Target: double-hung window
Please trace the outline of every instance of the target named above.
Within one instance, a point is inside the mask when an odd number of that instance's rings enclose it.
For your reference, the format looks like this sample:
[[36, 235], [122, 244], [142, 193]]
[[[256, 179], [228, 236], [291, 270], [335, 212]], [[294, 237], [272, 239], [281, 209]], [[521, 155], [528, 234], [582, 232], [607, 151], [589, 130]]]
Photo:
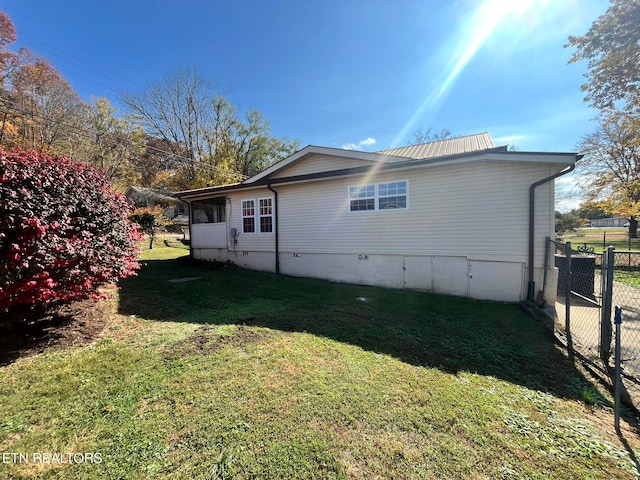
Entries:
[[243, 233], [255, 233], [255, 200], [243, 200], [242, 205]]
[[242, 217], [243, 233], [272, 233], [274, 228], [273, 200], [272, 198], [260, 198], [258, 199], [252, 199], [242, 200]]
[[393, 209], [406, 209], [408, 206], [408, 182], [406, 180], [393, 182], [354, 186], [349, 186], [349, 211], [353, 212], [366, 211], [373, 211]]
[[375, 185], [365, 185], [363, 186], [353, 186], [349, 188], [350, 211], [360, 211], [375, 210]]
[[269, 233], [273, 231], [273, 207], [271, 198], [264, 198], [259, 200], [259, 211], [260, 233]]
[[398, 182], [384, 183], [378, 185], [378, 209], [381, 210], [396, 208], [407, 208], [407, 181], [400, 181]]

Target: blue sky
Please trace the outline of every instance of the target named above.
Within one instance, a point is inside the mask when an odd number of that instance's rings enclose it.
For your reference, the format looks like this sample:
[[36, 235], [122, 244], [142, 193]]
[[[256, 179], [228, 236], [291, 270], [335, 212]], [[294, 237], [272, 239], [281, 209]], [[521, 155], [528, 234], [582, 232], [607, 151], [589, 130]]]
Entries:
[[256, 107], [270, 122], [274, 136], [300, 139], [302, 146], [309, 144], [374, 151], [409, 144], [417, 128], [449, 129], [455, 136], [489, 131], [497, 144], [512, 144], [519, 150], [548, 151], [574, 151], [581, 136], [593, 130], [595, 111], [584, 104], [581, 90], [585, 64], [566, 64], [573, 50], [563, 47], [569, 35], [582, 35], [609, 4], [606, 0], [549, 0], [353, 1], [349, 0], [291, 1], [117, 0], [102, 2], [61, 0], [46, 2], [30, 0], [3, 0], [0, 8], [10, 16], [17, 29], [19, 43], [49, 59], [83, 97], [102, 96], [116, 102], [118, 92], [140, 90], [178, 67], [191, 66], [218, 84], [230, 101], [245, 110]]

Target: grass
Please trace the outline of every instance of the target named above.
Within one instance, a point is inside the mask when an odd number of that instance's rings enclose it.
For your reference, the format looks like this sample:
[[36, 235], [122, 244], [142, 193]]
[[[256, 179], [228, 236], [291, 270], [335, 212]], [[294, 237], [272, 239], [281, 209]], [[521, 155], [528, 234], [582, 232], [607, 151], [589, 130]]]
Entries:
[[185, 252], [159, 245], [152, 251], [145, 250], [140, 275], [122, 282], [119, 298], [99, 305], [111, 316], [102, 337], [89, 346], [47, 352], [0, 368], [0, 452], [99, 452], [101, 463], [0, 463], [0, 476], [7, 478], [200, 478], [204, 479], [247, 478], [636, 478], [633, 460], [614, 434], [598, 426], [603, 418], [612, 423], [610, 399], [598, 391], [554, 344], [542, 326], [513, 305], [293, 278], [236, 269], [206, 270], [176, 265], [171, 259]]
[[617, 251], [640, 251], [640, 238], [635, 238], [629, 239], [628, 230], [623, 228], [611, 228], [607, 229], [593, 228], [578, 229], [574, 232], [567, 232], [560, 235], [562, 242], [560, 243], [572, 242], [573, 249], [583, 246], [592, 247], [597, 252], [601, 252], [609, 246], [614, 246]]
[[640, 288], [640, 271], [630, 270], [632, 271], [627, 271], [619, 269], [615, 269], [614, 272], [614, 280], [618, 282], [624, 283], [631, 286], [636, 288]]
[[[640, 259], [640, 239], [631, 239], [631, 245], [629, 241], [627, 229], [617, 228], [611, 228], [607, 229], [601, 228], [584, 228], [573, 232], [562, 234], [562, 244], [568, 241], [572, 242], [572, 250], [579, 252], [579, 248], [584, 246], [593, 248], [596, 253], [601, 253], [606, 249], [605, 246], [613, 246], [617, 252], [639, 252], [628, 254], [620, 253], [615, 256], [615, 261], [614, 280], [640, 289], [640, 269], [638, 266]], [[630, 266], [635, 268], [624, 269]]]

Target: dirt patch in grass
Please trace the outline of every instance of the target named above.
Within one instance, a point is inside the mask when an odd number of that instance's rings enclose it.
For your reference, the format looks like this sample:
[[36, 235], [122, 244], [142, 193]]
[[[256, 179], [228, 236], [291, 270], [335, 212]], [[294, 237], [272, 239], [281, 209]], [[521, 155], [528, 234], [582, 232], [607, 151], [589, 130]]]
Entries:
[[66, 348], [91, 343], [104, 329], [106, 322], [104, 311], [100, 304], [88, 300], [63, 306], [36, 321], [10, 328], [0, 328], [0, 365], [7, 365], [20, 358], [42, 353], [51, 348]]
[[193, 334], [186, 338], [169, 347], [165, 353], [165, 359], [170, 359], [190, 354], [200, 354], [205, 355], [215, 353], [226, 346], [241, 347], [263, 340], [271, 336], [268, 332], [262, 332], [240, 325], [232, 335], [223, 335], [216, 333], [215, 329], [209, 326], [204, 326], [197, 329]]

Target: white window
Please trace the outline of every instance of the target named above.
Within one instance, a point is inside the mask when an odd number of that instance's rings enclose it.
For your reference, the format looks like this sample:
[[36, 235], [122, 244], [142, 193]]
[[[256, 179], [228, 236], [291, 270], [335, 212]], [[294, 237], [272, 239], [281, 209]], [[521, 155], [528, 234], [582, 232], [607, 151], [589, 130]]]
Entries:
[[243, 200], [242, 203], [243, 232], [246, 233], [255, 233], [255, 200]]
[[272, 233], [274, 229], [273, 212], [273, 198], [260, 198], [256, 200], [252, 199], [242, 200], [242, 217], [243, 233]]
[[360, 211], [375, 210], [375, 185], [366, 185], [364, 186], [353, 186], [349, 188], [350, 211]]
[[407, 208], [407, 181], [397, 182], [378, 184], [378, 209], [381, 210], [396, 208]]
[[349, 187], [349, 209], [352, 212], [365, 211], [373, 211], [393, 209], [406, 209], [408, 206], [408, 181], [402, 181]]
[[273, 213], [272, 198], [264, 198], [259, 200], [259, 213], [260, 233], [271, 233], [273, 230]]

